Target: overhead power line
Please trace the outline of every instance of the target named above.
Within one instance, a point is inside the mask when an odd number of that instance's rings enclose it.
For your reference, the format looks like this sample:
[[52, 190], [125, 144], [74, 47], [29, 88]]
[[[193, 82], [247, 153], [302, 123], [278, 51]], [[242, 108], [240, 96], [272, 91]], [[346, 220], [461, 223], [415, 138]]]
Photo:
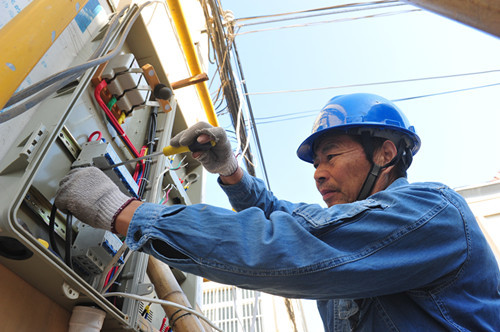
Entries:
[[264, 18], [280, 17], [283, 16], [314, 12], [344, 8], [368, 6], [379, 4], [394, 3], [399, 3], [399, 0], [382, 0], [380, 1], [364, 2], [339, 5], [304, 10], [298, 11], [289, 12], [274, 14], [263, 15], [234, 19], [238, 22]]
[[[267, 117], [255, 118], [256, 124], [260, 125], [265, 124], [280, 122], [298, 119], [312, 117], [318, 114], [319, 110], [308, 110], [310, 111], [297, 112], [272, 116]], [[500, 85], [500, 83], [489, 84], [460, 89], [445, 91], [434, 93], [403, 98], [395, 99], [390, 100], [393, 102], [398, 102], [411, 100], [425, 98], [448, 94], [455, 93], [463, 92], [477, 89], [486, 88]], [[268, 121], [259, 121], [261, 120], [270, 120]]]
[[[393, 4], [387, 4], [374, 6], [370, 7], [360, 8], [354, 8], [350, 9], [338, 10], [330, 12], [326, 12], [306, 15], [289, 17], [279, 18], [270, 20], [239, 24], [237, 22], [236, 26], [239, 28], [255, 25], [269, 24], [274, 23], [287, 21], [304, 19], [309, 18], [322, 16], [342, 14], [354, 12], [358, 12], [364, 10], [370, 10], [386, 8], [400, 6], [409, 6], [405, 3], [395, 3]], [[323, 23], [330, 23], [330, 21], [323, 21]]]
[[494, 69], [492, 70], [455, 74], [436, 76], [417, 78], [399, 80], [383, 81], [379, 82], [359, 83], [355, 84], [343, 85], [324, 87], [303, 89], [283, 90], [272, 91], [262, 92], [251, 92], [247, 95], [267, 95], [271, 94], [292, 93], [326, 90], [346, 88], [363, 87], [367, 86], [380, 85], [412, 82], [428, 80], [440, 79], [460, 77], [492, 73], [496, 72], [500, 72], [500, 69]]
[[331, 23], [336, 23], [364, 19], [390, 16], [400, 14], [404, 14], [414, 12], [418, 12], [422, 9], [411, 9], [409, 10], [399, 11], [382, 13], [363, 16], [351, 18], [346, 18], [324, 21], [313, 22], [302, 24], [292, 25], [276, 27], [269, 28], [249, 31], [236, 33], [235, 36], [239, 36], [253, 33], [270, 31], [277, 30], [292, 28], [313, 26], [316, 25]]
[[361, 8], [355, 7], [357, 8], [349, 8], [341, 10], [330, 11], [298, 16], [285, 17], [269, 20], [254, 22], [240, 24], [236, 23], [236, 27], [245, 27], [254, 25], [267, 24], [279, 22], [309, 18], [328, 15], [341, 14], [352, 12], [356, 12], [364, 10], [370, 10], [400, 6], [407, 6], [409, 4], [396, 2], [396, 3], [381, 4], [374, 6], [367, 7]]

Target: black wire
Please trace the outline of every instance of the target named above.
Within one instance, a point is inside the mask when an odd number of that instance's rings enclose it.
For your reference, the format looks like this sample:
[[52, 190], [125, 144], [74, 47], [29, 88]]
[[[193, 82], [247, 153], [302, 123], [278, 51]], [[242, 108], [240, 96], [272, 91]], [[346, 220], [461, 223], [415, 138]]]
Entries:
[[269, 179], [266, 168], [265, 164], [264, 157], [256, 124], [253, 111], [248, 93], [248, 89], [240, 60], [235, 41], [233, 41], [233, 50], [236, 57], [236, 66], [239, 72], [244, 91], [248, 109], [250, 116], [250, 120], [252, 124], [258, 151], [260, 156], [263, 173], [265, 179], [267, 184], [267, 189], [271, 190]]
[[57, 246], [55, 238], [55, 216], [57, 211], [57, 207], [53, 203], [49, 220], [49, 237], [50, 247], [52, 247], [52, 249], [57, 255], [61, 257], [60, 253]]
[[[153, 153], [154, 149], [157, 125], [157, 121], [158, 109], [157, 107], [153, 107], [150, 115], [150, 119], [146, 145], [147, 145], [147, 153], [149, 154]], [[138, 194], [139, 198], [142, 198], [147, 184], [147, 180], [149, 176], [151, 164], [151, 160], [149, 157], [145, 162], [143, 171], [142, 176], [141, 184], [138, 190]]]
[[65, 259], [66, 265], [73, 269], [72, 260], [72, 254], [71, 250], [72, 246], [72, 236], [73, 238], [72, 231], [72, 214], [68, 213], [66, 219], [66, 232], [65, 253]]

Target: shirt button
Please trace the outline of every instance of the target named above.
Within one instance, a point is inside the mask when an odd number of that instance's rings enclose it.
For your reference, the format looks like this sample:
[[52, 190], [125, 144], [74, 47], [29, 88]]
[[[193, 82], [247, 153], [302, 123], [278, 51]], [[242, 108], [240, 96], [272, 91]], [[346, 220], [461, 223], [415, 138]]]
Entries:
[[141, 239], [142, 235], [141, 231], [139, 230], [135, 232], [133, 236], [134, 240], [134, 241], [138, 242]]

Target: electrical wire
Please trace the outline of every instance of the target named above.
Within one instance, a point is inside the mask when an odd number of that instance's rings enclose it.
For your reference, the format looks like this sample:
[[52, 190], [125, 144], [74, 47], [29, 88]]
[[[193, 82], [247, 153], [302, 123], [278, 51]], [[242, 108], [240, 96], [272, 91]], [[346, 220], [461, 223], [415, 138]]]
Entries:
[[118, 271], [114, 274], [112, 279], [106, 284], [106, 276], [107, 275], [103, 274], [99, 282], [97, 289], [101, 289], [101, 293], [105, 293], [111, 286], [117, 278], [131, 254], [128, 250], [128, 246], [124, 241], [121, 247], [117, 251], [113, 257], [103, 270], [104, 271], [111, 271], [114, 266], [115, 266], [122, 255], [124, 255], [123, 262], [119, 267]]
[[[158, 107], [153, 107], [150, 114], [150, 118], [148, 131], [146, 139], [147, 139], [146, 144], [148, 155], [154, 151], [157, 126]], [[147, 181], [143, 181], [143, 179], [149, 179], [149, 176], [152, 159], [148, 158], [149, 159], [144, 160], [143, 173], [139, 186], [138, 195], [141, 199], [143, 197], [146, 187]]]
[[170, 306], [181, 309], [190, 313], [198, 317], [206, 322], [214, 329], [221, 332], [225, 332], [214, 324], [207, 318], [202, 314], [192, 309], [182, 305], [169, 301], [153, 298], [128, 293], [120, 292], [110, 292], [102, 295], [105, 297], [113, 297], [115, 296], [120, 297], [124, 297], [134, 299], [140, 301], [156, 303], [161, 305], [165, 305]]
[[[319, 110], [309, 110], [311, 111], [297, 112], [287, 114], [283, 114], [279, 115], [260, 118], [256, 118], [256, 120], [270, 119], [274, 119], [276, 120], [263, 121], [259, 121], [256, 123], [260, 125], [298, 119], [316, 116]], [[500, 83], [494, 83], [490, 84], [484, 85], [454, 90], [444, 91], [436, 93], [400, 98], [390, 100], [393, 102], [398, 102], [411, 100], [436, 96], [448, 94], [468, 91], [478, 89], [491, 87], [500, 85]], [[304, 114], [300, 115], [289, 117], [288, 116], [297, 114]], [[281, 119], [275, 119], [279, 117]]]
[[56, 83], [23, 102], [11, 107], [12, 108], [0, 110], [0, 123], [6, 122], [24, 113], [48, 97], [61, 88], [67, 85], [76, 79], [80, 74], [76, 74], [60, 81]]
[[[104, 56], [92, 59], [84, 63], [67, 69], [54, 74], [39, 82], [34, 84], [27, 88], [20, 91], [21, 95], [17, 96], [14, 101], [18, 102], [36, 94], [44, 88], [42, 87], [47, 87], [68, 77], [78, 77], [83, 72], [88, 69], [99, 65], [111, 59], [119, 53], [133, 25], [139, 16], [143, 8], [155, 2], [163, 3], [160, 1], [147, 1], [139, 6], [125, 26], [121, 35], [115, 48]], [[32, 101], [24, 103], [23, 107], [12, 109], [3, 110], [0, 114], [0, 124], [19, 115], [35, 105]], [[133, 11], [138, 5], [133, 5], [130, 10], [129, 13]], [[67, 79], [66, 84], [75, 79], [70, 79], [72, 80]], [[126, 7], [122, 10], [123, 12], [130, 7]], [[42, 101], [37, 98], [38, 102]], [[10, 105], [14, 104], [11, 101]]]
[[55, 253], [59, 256], [62, 257], [57, 246], [55, 236], [55, 219], [57, 211], [57, 208], [54, 203], [52, 206], [50, 215], [49, 220], [49, 238], [50, 246]]
[[72, 226], [72, 214], [68, 213], [66, 217], [66, 228], [65, 249], [65, 259], [66, 265], [70, 267], [73, 271], [72, 256], [72, 241], [73, 237]]
[[99, 105], [105, 113], [111, 125], [115, 130], [120, 138], [126, 146], [131, 154], [136, 158], [139, 157], [139, 153], [128, 137], [123, 129], [116, 119], [113, 114], [108, 108], [102, 99], [100, 95], [103, 88], [107, 86], [106, 80], [102, 80], [96, 87], [94, 91], [94, 96]]
[[268, 28], [255, 30], [242, 32], [238, 32], [235, 36], [239, 36], [253, 33], [270, 31], [277, 30], [292, 28], [313, 26], [322, 24], [343, 22], [352, 21], [363, 19], [382, 17], [409, 13], [423, 11], [420, 9], [409, 9], [411, 10], [406, 10], [382, 13], [369, 15], [350, 18], [346, 18], [338, 19], [323, 21], [312, 22], [308, 23], [284, 26]]
[[[283, 18], [276, 19], [249, 23], [240, 24], [236, 23], [237, 27], [243, 27], [255, 25], [266, 24], [281, 22], [285, 21], [296, 20], [328, 15], [341, 14], [360, 11], [365, 10], [372, 10], [392, 7], [399, 6], [406, 6], [409, 4], [396, 1], [392, 3], [385, 4], [385, 2], [381, 4], [374, 6], [372, 3], [370, 7], [362, 8], [355, 8], [351, 9], [337, 10], [330, 12], [321, 13], [299, 16]], [[351, 7], [349, 6], [345, 6], [341, 5], [339, 6], [332, 6], [335, 8], [340, 8]], [[327, 7], [326, 9], [332, 9]]]
[[494, 83], [492, 84], [485, 85], [453, 90], [446, 91], [435, 93], [422, 95], [391, 100], [391, 101], [396, 102], [404, 101], [423, 98], [436, 96], [448, 94], [461, 92], [468, 91], [476, 89], [491, 87], [500, 85], [500, 83]]
[[363, 87], [377, 85], [382, 85], [391, 84], [412, 82], [430, 80], [438, 79], [453, 78], [476, 75], [487, 74], [496, 72], [500, 72], [500, 69], [494, 69], [492, 70], [455, 74], [435, 76], [397, 80], [375, 82], [363, 83], [344, 85], [324, 87], [303, 89], [285, 90], [281, 90], [264, 92], [256, 92], [246, 93], [246, 95], [264, 95], [286, 93], [290, 93], [305, 92], [325, 90], [347, 88], [359, 87]]
[[251, 125], [255, 134], [255, 140], [259, 154], [263, 172], [267, 185], [268, 189], [271, 190], [269, 179], [266, 168], [259, 136], [257, 128], [255, 121], [254, 115], [250, 100], [248, 96], [248, 89], [246, 84], [246, 80], [244, 75], [242, 66], [240, 60], [239, 54], [237, 49], [235, 41], [233, 39], [233, 51], [235, 55], [237, 68], [241, 79], [241, 84], [243, 88], [250, 119]]
[[245, 21], [264, 18], [278, 17], [290, 15], [306, 13], [335, 9], [350, 7], [355, 7], [371, 5], [400, 2], [399, 0], [380, 0], [382, 1], [362, 2], [345, 4], [318, 8], [289, 12], [274, 14], [262, 15], [235, 19], [235, 21]]
[[[8, 101], [4, 107], [10, 106], [35, 94], [51, 85], [65, 77], [74, 75], [75, 74], [79, 75], [83, 71], [93, 66], [85, 68], [85, 64], [69, 68], [54, 74], [14, 94]], [[119, 18], [124, 15], [125, 11], [131, 7], [124, 7], [120, 12], [113, 16], [113, 17], [109, 23], [107, 30], [100, 43], [94, 52], [90, 57], [90, 61], [100, 61], [97, 56], [102, 53], [106, 45], [109, 41], [111, 37], [111, 34], [115, 29], [119, 22]]]

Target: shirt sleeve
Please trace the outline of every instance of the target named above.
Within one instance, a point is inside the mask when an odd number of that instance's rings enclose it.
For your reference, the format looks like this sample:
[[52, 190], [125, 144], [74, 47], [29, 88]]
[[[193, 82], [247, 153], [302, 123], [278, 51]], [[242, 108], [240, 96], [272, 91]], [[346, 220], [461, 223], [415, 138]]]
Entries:
[[236, 211], [241, 211], [247, 208], [256, 207], [262, 210], [267, 218], [273, 212], [278, 211], [282, 211], [291, 213], [297, 205], [287, 201], [277, 199], [272, 192], [267, 190], [263, 181], [250, 175], [244, 171], [244, 174], [239, 183], [232, 185], [225, 185], [218, 179], [219, 184], [228, 197], [231, 205]]
[[[293, 204], [264, 196], [270, 203], [262, 204], [258, 198], [255, 206], [239, 206], [239, 212], [202, 204], [169, 207], [148, 203], [142, 204], [137, 210], [130, 225], [126, 241], [130, 248], [151, 254], [169, 265], [217, 282], [232, 284], [243, 288], [256, 289], [281, 296], [320, 299], [370, 297], [420, 287], [445, 277], [459, 268], [465, 257], [464, 234], [460, 215], [443, 197], [429, 190], [424, 190], [409, 204], [407, 192], [397, 197], [389, 192], [382, 192], [372, 199], [326, 208], [308, 204]], [[269, 209], [267, 204], [274, 204], [278, 209]]]

